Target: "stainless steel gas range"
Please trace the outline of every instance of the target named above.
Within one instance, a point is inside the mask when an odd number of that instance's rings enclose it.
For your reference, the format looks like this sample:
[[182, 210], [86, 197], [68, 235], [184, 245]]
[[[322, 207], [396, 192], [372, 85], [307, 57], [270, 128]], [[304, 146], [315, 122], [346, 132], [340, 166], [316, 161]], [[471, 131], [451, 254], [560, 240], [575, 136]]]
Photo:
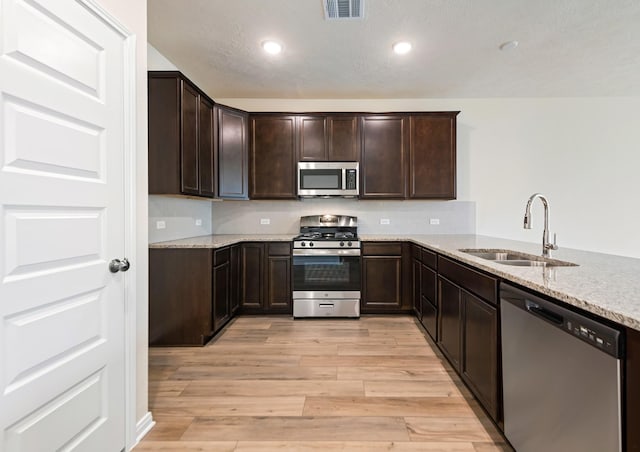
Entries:
[[293, 318], [312, 317], [347, 317], [358, 318], [360, 314], [361, 260], [361, 248], [357, 233], [357, 218], [351, 216], [331, 215], [301, 216], [300, 225], [300, 235], [295, 238], [293, 244]]

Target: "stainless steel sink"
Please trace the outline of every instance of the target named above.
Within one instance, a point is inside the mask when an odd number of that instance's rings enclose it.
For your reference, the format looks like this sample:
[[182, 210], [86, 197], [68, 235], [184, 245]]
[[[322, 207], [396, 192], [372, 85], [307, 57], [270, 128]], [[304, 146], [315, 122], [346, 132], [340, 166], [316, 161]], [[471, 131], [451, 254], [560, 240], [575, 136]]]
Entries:
[[495, 249], [458, 249], [462, 252], [477, 257], [504, 265], [524, 267], [562, 267], [577, 266], [577, 264], [560, 260], [552, 259], [511, 250]]

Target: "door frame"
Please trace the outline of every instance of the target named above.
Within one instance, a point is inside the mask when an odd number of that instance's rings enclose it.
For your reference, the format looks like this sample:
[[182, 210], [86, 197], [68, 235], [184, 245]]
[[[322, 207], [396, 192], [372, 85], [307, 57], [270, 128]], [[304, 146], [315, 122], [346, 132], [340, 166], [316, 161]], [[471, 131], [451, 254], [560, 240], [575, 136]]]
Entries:
[[136, 294], [138, 277], [136, 247], [137, 238], [136, 203], [137, 178], [136, 174], [137, 140], [136, 132], [137, 128], [136, 51], [136, 35], [132, 33], [115, 17], [110, 13], [96, 0], [76, 0], [83, 6], [119, 34], [123, 41], [123, 84], [124, 92], [123, 111], [124, 195], [125, 213], [124, 254], [132, 264], [129, 270], [124, 275], [124, 351], [123, 349], [125, 389], [125, 412], [121, 413], [125, 427], [125, 450], [131, 450], [139, 440], [154, 424], [149, 413], [143, 418], [142, 431], [138, 431], [136, 415], [137, 387], [137, 352], [136, 348], [137, 324], [136, 314], [137, 308], [137, 299]]

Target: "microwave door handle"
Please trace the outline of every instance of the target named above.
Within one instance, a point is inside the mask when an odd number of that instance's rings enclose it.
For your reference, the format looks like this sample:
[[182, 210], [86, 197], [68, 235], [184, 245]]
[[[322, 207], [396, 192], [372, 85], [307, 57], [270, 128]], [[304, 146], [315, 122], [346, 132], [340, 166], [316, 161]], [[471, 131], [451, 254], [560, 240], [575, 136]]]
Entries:
[[341, 171], [342, 175], [342, 184], [341, 189], [344, 190], [346, 189], [346, 177], [347, 171], [344, 167]]

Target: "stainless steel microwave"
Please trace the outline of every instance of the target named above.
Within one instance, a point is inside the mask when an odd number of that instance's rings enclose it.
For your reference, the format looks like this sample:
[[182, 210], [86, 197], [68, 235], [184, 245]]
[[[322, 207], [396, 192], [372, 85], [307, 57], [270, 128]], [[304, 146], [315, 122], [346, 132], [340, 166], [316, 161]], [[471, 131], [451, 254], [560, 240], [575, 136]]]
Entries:
[[297, 194], [301, 197], [316, 197], [329, 196], [356, 197], [359, 193], [359, 162], [298, 162], [298, 181]]

